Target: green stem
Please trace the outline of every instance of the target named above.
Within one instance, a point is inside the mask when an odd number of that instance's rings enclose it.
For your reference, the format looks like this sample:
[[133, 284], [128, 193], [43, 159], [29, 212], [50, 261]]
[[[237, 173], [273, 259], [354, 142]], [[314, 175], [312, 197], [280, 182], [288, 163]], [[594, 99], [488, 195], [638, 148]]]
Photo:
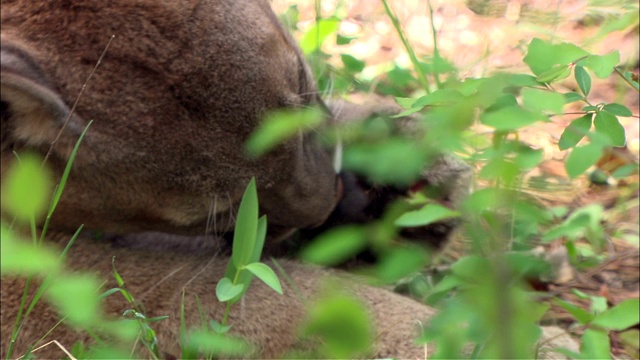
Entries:
[[386, 0], [381, 0], [385, 8], [385, 11], [390, 19], [404, 46], [408, 54], [418, 76], [418, 80], [427, 93], [431, 93], [428, 81], [426, 75], [423, 70], [419, 65], [419, 62], [417, 58], [413, 49], [409, 43], [400, 27], [400, 23], [397, 17], [391, 10]]

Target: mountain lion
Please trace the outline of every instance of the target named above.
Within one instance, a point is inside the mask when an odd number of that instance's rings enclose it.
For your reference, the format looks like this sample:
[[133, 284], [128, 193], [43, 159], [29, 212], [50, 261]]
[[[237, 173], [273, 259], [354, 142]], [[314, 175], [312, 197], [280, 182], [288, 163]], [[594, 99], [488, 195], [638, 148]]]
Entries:
[[[323, 149], [313, 132], [299, 133], [258, 160], [245, 157], [243, 145], [265, 114], [275, 109], [316, 107], [325, 108], [298, 47], [283, 29], [266, 0], [176, 1], [140, 0], [88, 1], [49, 1], [3, 0], [1, 13], [2, 117], [1, 129], [2, 177], [14, 160], [13, 152], [29, 150], [43, 155], [59, 179], [79, 136], [89, 121], [94, 120], [82, 143], [63, 194], [49, 227], [62, 231], [75, 230], [79, 225], [120, 235], [150, 231], [184, 235], [203, 235], [209, 222], [226, 225], [215, 232], [232, 231], [238, 203], [251, 176], [257, 180], [261, 214], [267, 214], [270, 239], [279, 239], [297, 229], [313, 228], [326, 222], [336, 208], [347, 218], [353, 193], [367, 194], [367, 183], [346, 182], [347, 174], [336, 174], [329, 151]], [[200, 322], [194, 299], [197, 294], [208, 318], [220, 318], [225, 307], [214, 298], [215, 282], [222, 277], [228, 258], [216, 258], [215, 252], [184, 252], [153, 249], [115, 248], [110, 243], [81, 239], [72, 247], [67, 259], [71, 267], [110, 278], [112, 256], [130, 291], [144, 304], [149, 316], [170, 315], [169, 319], [156, 323], [160, 348], [174, 356], [180, 356], [179, 341], [181, 294], [186, 289], [186, 321], [189, 326]], [[233, 331], [257, 345], [257, 356], [272, 357], [307, 346], [296, 341], [296, 328], [304, 316], [304, 303], [287, 288], [281, 298], [256, 281], [232, 316]], [[376, 346], [366, 357], [425, 358], [425, 350], [413, 342], [420, 321], [431, 317], [435, 311], [412, 300], [381, 289], [358, 284], [352, 292], [366, 304], [375, 322]], [[42, 303], [35, 308], [16, 343], [14, 355], [21, 355], [59, 321], [53, 311]], [[5, 276], [2, 281], [2, 354], [4, 358], [24, 284], [23, 280]], [[338, 273], [282, 260], [282, 265], [305, 298], [313, 298], [318, 283], [325, 277], [344, 277]], [[467, 184], [468, 168], [455, 166], [453, 171], [427, 170], [424, 176], [433, 183], [450, 183], [451, 175], [461, 180], [448, 196], [455, 200]], [[61, 324], [47, 337], [69, 347], [88, 338]], [[120, 314], [129, 306], [121, 297], [111, 296], [105, 301], [108, 314]], [[35, 354], [46, 358], [64, 356], [52, 345]], [[370, 199], [364, 199], [357, 209], [366, 208]], [[339, 119], [341, 106], [331, 105]], [[446, 237], [450, 229], [446, 225], [439, 233]]]

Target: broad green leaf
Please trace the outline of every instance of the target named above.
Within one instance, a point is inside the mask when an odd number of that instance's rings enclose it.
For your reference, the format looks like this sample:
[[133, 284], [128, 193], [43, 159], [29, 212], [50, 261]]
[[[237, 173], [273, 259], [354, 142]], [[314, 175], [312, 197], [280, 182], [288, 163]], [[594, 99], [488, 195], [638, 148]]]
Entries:
[[565, 301], [560, 299], [554, 299], [554, 302], [566, 310], [582, 325], [587, 325], [594, 317], [594, 315], [578, 306]]
[[427, 252], [421, 248], [416, 246], [406, 246], [394, 249], [390, 252], [383, 255], [376, 267], [376, 271], [380, 279], [388, 283], [396, 282], [402, 278], [419, 271], [429, 262], [429, 257]]
[[425, 106], [432, 105], [449, 105], [454, 104], [464, 98], [464, 97], [459, 91], [451, 89], [439, 89], [430, 94], [423, 96], [416, 100], [412, 107], [415, 108], [421, 108]]
[[573, 149], [569, 155], [565, 163], [565, 168], [568, 174], [572, 179], [582, 174], [599, 160], [602, 155], [603, 151], [602, 147], [592, 143], [584, 146], [578, 146]]
[[234, 234], [232, 250], [232, 259], [235, 266], [239, 268], [251, 262], [251, 258], [254, 252], [256, 242], [258, 223], [258, 201], [255, 178], [252, 178], [246, 188], [237, 214], [236, 224], [234, 230]]
[[456, 217], [460, 215], [459, 213], [441, 205], [434, 203], [429, 203], [417, 210], [407, 212], [402, 215], [395, 221], [395, 225], [401, 227], [414, 227], [423, 226], [449, 218]]
[[217, 333], [222, 334], [228, 333], [229, 331], [232, 327], [232, 325], [223, 325], [219, 322], [215, 320], [211, 319], [209, 323], [211, 329]]
[[570, 103], [583, 100], [584, 98], [584, 96], [578, 93], [574, 92], [569, 92], [563, 94], [565, 98], [565, 103]]
[[611, 359], [609, 334], [606, 331], [589, 328], [584, 333], [581, 339], [581, 348], [580, 346], [581, 354], [583, 359]]
[[319, 19], [315, 25], [310, 28], [304, 35], [300, 41], [299, 44], [303, 54], [307, 55], [319, 50], [327, 37], [336, 33], [341, 22], [336, 18]]
[[338, 228], [332, 229], [323, 233], [313, 240], [310, 245], [303, 249], [301, 255], [302, 259], [310, 262], [330, 266], [340, 263], [352, 257], [364, 249], [367, 243], [365, 235], [364, 229], [356, 226], [344, 226]]
[[632, 116], [632, 113], [630, 109], [623, 105], [615, 103], [610, 103], [612, 104], [608, 104], [604, 105], [603, 110], [604, 110], [614, 115], [619, 116], [627, 117]]
[[495, 102], [485, 109], [485, 113], [489, 113], [503, 108], [515, 106], [518, 106], [518, 102], [514, 95], [510, 94], [503, 94], [503, 95], [498, 98], [497, 98]]
[[564, 130], [560, 138], [558, 146], [560, 150], [565, 150], [572, 147], [576, 146], [581, 139], [588, 133], [591, 127], [593, 115], [591, 114], [587, 114], [583, 116], [572, 121], [568, 127]]
[[594, 124], [596, 132], [605, 135], [610, 139], [613, 146], [624, 146], [626, 140], [625, 129], [620, 123], [616, 116], [606, 111], [601, 111], [596, 114], [594, 120]]
[[521, 170], [528, 170], [532, 169], [538, 165], [542, 161], [543, 155], [543, 149], [533, 149], [527, 146], [523, 146], [517, 150], [514, 162]]
[[46, 275], [55, 271], [58, 267], [58, 256], [50, 249], [36, 245], [23, 239], [18, 238], [15, 233], [6, 227], [4, 223], [0, 225], [0, 265], [2, 274], [39, 275]]
[[544, 72], [549, 70], [555, 65], [565, 66], [589, 54], [589, 53], [575, 45], [570, 43], [564, 43], [554, 44], [534, 37], [529, 46], [524, 61], [530, 68], [534, 74], [539, 76]]
[[100, 319], [98, 314], [100, 314], [99, 297], [97, 291], [100, 286], [100, 282], [93, 276], [86, 274], [75, 274], [62, 276], [56, 279], [51, 285], [46, 294], [50, 301], [65, 315], [67, 320], [74, 324], [85, 328], [96, 325]]
[[583, 94], [586, 96], [589, 94], [591, 87], [591, 79], [589, 75], [586, 71], [582, 66], [577, 65], [574, 70], [575, 76], [575, 78]]
[[618, 16], [607, 16], [605, 22], [600, 26], [596, 35], [592, 39], [595, 41], [601, 41], [603, 37], [612, 32], [622, 30], [629, 28], [633, 26], [637, 26], [639, 22], [639, 14], [636, 2], [636, 6], [631, 8], [627, 11]]
[[279, 280], [277, 276], [274, 272], [270, 267], [263, 263], [256, 262], [251, 264], [246, 265], [244, 268], [252, 273], [264, 282], [268, 286], [278, 293], [282, 295], [282, 288]]
[[615, 170], [611, 175], [613, 178], [618, 179], [622, 179], [633, 174], [638, 172], [638, 165], [636, 164], [626, 164]]
[[[373, 181], [390, 184], [405, 185], [413, 183], [417, 178], [423, 169], [425, 160], [425, 155], [412, 139], [398, 138], [388, 138], [384, 142], [372, 143], [364, 143], [354, 144], [345, 149], [343, 161], [344, 168], [362, 174], [368, 175]], [[397, 165], [402, 163], [402, 167]]]
[[250, 136], [245, 145], [246, 150], [249, 155], [253, 157], [258, 157], [266, 153], [285, 141], [302, 132], [309, 131], [322, 122], [323, 114], [318, 108], [311, 108], [281, 111], [276, 111], [267, 115], [260, 125]]
[[513, 131], [532, 124], [538, 121], [543, 121], [547, 119], [544, 115], [535, 113], [516, 106], [512, 106], [510, 107], [506, 107], [493, 112], [485, 113], [481, 116], [480, 121], [484, 124], [492, 127], [499, 131]]
[[372, 331], [373, 325], [366, 307], [356, 300], [340, 295], [327, 298], [321, 298], [309, 309], [303, 332], [304, 336], [319, 337], [324, 350], [322, 356], [329, 358], [361, 358], [371, 348], [374, 338]]
[[570, 67], [566, 65], [554, 65], [552, 68], [544, 72], [537, 76], [536, 81], [543, 83], [550, 83], [554, 81], [558, 81], [566, 78], [570, 75], [571, 71]]
[[580, 65], [588, 68], [593, 71], [596, 76], [602, 79], [606, 78], [614, 71], [614, 67], [620, 62], [620, 55], [618, 51], [614, 51], [610, 53], [602, 56], [598, 55], [590, 55], [584, 60], [580, 61]]
[[32, 216], [37, 219], [45, 213], [50, 198], [51, 184], [51, 178], [50, 173], [46, 169], [42, 167], [42, 159], [32, 154], [23, 154], [20, 159], [13, 159], [12, 165], [5, 175], [3, 172], [2, 187], [2, 208], [10, 214], [15, 216], [21, 222], [27, 223]]
[[341, 59], [344, 65], [346, 70], [351, 71], [349, 72], [357, 73], [361, 72], [364, 68], [366, 64], [362, 61], [348, 54], [341, 54]]
[[562, 94], [555, 92], [533, 88], [526, 88], [522, 90], [523, 104], [527, 108], [535, 112], [549, 112], [555, 114], [562, 113], [565, 102], [565, 98]]
[[195, 354], [208, 354], [207, 358], [211, 358], [213, 354], [222, 357], [237, 357], [241, 358], [251, 354], [254, 350], [252, 345], [242, 339], [234, 337], [228, 335], [206, 330], [197, 330], [189, 332], [186, 336], [186, 343], [182, 344], [188, 349], [186, 353]]
[[625, 300], [611, 308], [610, 308], [596, 316], [591, 323], [595, 325], [603, 327], [607, 329], [620, 331], [640, 323], [640, 299], [629, 299]]
[[219, 302], [225, 302], [230, 300], [240, 295], [243, 290], [243, 285], [234, 285], [230, 279], [225, 277], [220, 280], [216, 286], [216, 295]]

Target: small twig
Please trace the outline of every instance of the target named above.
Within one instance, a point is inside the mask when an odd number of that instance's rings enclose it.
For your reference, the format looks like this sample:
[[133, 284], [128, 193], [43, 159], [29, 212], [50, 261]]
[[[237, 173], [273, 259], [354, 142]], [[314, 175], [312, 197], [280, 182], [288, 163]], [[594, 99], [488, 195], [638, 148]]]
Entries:
[[69, 113], [55, 139], [51, 142], [50, 147], [48, 151], [43, 160], [42, 165], [44, 165], [48, 159], [52, 152], [55, 145], [60, 138], [64, 130], [68, 124], [87, 85], [93, 75], [102, 61], [111, 43], [115, 37], [115, 35], [112, 35], [94, 67], [83, 84], [81, 89]]
[[[59, 348], [72, 360], [77, 360], [65, 347], [56, 340], [53, 340], [49, 342], [33, 350], [32, 350], [30, 354], [32, 354], [39, 350], [52, 344], [55, 344]], [[24, 358], [27, 354], [24, 355], [18, 358], [18, 360]]]

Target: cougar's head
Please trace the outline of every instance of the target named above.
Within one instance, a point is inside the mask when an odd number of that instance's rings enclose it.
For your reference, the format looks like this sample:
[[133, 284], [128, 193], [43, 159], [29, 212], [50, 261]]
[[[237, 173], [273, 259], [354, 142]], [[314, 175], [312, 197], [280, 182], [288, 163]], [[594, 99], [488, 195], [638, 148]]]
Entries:
[[279, 24], [266, 0], [244, 0], [217, 2], [182, 1], [124, 0], [109, 2], [83, 1], [2, 1], [2, 173], [13, 160], [12, 152], [27, 150], [48, 155], [48, 163], [59, 177], [82, 130], [93, 121], [82, 143], [51, 225], [60, 228], [84, 226], [119, 233], [153, 230], [186, 234], [203, 234], [208, 221], [221, 231], [232, 230], [235, 209], [250, 178], [256, 176], [261, 207], [273, 229], [300, 228], [323, 222], [336, 203], [336, 180], [329, 156], [306, 135], [300, 134], [259, 160], [246, 158], [243, 143], [265, 114], [276, 109], [312, 106], [319, 102], [313, 80], [294, 43]]

